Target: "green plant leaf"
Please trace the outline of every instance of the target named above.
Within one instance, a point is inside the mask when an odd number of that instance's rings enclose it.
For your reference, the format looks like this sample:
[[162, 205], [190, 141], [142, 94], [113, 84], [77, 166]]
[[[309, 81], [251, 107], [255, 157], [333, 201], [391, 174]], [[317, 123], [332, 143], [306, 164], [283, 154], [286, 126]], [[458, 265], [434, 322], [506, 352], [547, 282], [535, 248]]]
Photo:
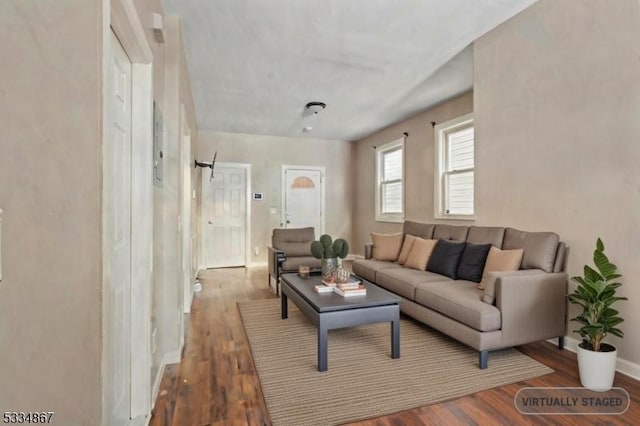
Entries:
[[617, 337], [622, 338], [624, 337], [624, 335], [623, 331], [617, 328], [613, 328], [609, 330], [609, 333]]
[[594, 254], [594, 263], [597, 268], [600, 272], [600, 273], [605, 279], [609, 280], [611, 275], [615, 274], [616, 270], [616, 266], [610, 262], [606, 255], [603, 252], [597, 251]]
[[589, 266], [585, 264], [584, 268], [584, 272], [585, 280], [589, 281], [590, 282], [594, 282], [599, 281], [605, 279], [599, 273]]

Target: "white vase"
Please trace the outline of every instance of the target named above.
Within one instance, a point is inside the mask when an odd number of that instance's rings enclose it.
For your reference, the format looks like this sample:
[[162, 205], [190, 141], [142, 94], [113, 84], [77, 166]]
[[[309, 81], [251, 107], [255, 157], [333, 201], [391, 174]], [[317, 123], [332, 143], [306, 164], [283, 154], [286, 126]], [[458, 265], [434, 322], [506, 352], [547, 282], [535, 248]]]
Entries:
[[577, 356], [579, 369], [580, 379], [582, 386], [593, 391], [606, 391], [610, 390], [613, 384], [616, 368], [617, 350], [606, 352], [597, 352], [585, 349], [578, 345], [577, 350]]

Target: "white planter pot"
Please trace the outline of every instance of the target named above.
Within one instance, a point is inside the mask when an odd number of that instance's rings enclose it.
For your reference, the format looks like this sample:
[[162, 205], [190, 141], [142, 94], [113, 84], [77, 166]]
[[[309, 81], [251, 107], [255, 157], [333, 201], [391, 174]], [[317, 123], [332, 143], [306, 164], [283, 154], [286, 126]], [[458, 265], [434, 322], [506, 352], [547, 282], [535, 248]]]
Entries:
[[610, 390], [613, 384], [616, 368], [617, 350], [606, 352], [597, 352], [585, 349], [578, 345], [577, 350], [577, 356], [579, 369], [580, 379], [582, 386], [593, 391], [606, 391]]

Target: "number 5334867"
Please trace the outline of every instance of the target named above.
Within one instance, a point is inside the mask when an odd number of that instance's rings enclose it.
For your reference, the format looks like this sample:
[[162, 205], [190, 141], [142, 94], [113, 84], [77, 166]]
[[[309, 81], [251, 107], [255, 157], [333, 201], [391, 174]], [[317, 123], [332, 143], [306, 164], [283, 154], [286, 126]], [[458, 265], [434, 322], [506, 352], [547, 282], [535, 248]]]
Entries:
[[20, 424], [27, 423], [51, 423], [52, 417], [53, 419], [54, 412], [3, 412], [3, 423], [7, 424], [8, 423]]

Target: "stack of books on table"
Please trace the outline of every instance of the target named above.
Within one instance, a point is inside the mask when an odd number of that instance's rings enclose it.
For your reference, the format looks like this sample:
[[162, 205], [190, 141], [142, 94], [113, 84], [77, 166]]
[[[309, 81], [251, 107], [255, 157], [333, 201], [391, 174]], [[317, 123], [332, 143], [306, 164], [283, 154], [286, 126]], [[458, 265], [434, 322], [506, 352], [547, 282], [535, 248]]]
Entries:
[[334, 292], [344, 297], [357, 296], [363, 296], [367, 294], [366, 287], [359, 282], [355, 283], [349, 283], [337, 284], [334, 288]]
[[367, 294], [366, 287], [360, 282], [362, 281], [352, 278], [348, 282], [344, 283], [339, 283], [324, 281], [323, 279], [323, 284], [315, 286], [315, 291], [319, 293], [328, 293], [333, 292], [338, 294], [344, 297], [355, 296], [362, 296]]

